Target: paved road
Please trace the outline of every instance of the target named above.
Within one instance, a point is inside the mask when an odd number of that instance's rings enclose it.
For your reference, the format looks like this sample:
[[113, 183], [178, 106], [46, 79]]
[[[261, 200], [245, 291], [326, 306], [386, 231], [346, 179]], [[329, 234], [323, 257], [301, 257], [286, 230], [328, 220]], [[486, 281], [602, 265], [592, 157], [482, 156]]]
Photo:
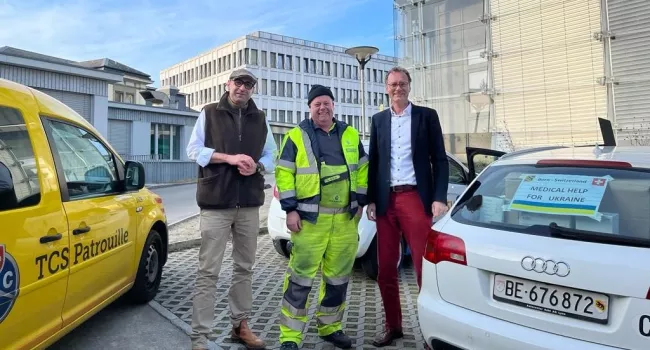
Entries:
[[[169, 223], [171, 224], [188, 217], [199, 212], [199, 208], [196, 204], [196, 184], [189, 184], [185, 185], [157, 188], [151, 190], [162, 197]], [[274, 174], [267, 174], [265, 177], [265, 183], [274, 186], [275, 184], [275, 179]]]

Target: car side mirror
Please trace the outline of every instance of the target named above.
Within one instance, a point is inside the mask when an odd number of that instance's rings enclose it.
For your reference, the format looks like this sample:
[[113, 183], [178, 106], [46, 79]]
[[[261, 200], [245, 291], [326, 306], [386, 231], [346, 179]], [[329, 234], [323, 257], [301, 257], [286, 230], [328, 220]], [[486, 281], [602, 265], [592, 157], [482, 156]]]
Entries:
[[145, 187], [145, 173], [143, 165], [141, 163], [134, 161], [127, 161], [125, 164], [125, 190], [129, 191], [139, 190]]

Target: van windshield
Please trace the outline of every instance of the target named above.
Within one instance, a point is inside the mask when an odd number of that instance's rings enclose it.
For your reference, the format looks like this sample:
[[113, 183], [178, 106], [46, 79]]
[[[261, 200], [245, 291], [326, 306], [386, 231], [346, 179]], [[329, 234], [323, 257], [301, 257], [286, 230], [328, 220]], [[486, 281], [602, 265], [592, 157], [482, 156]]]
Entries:
[[650, 171], [630, 168], [603, 168], [587, 167], [519, 165], [496, 165], [483, 172], [458, 202], [452, 213], [452, 219], [467, 224], [530, 234], [611, 244], [619, 244], [650, 248]]

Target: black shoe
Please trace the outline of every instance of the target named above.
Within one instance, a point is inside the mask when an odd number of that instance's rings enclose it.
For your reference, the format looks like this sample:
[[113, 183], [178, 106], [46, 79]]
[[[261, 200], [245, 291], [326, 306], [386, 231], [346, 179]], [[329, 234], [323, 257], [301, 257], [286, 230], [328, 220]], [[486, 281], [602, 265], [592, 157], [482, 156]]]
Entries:
[[290, 350], [299, 349], [297, 344], [293, 342], [285, 342], [281, 344], [280, 350]]
[[332, 343], [334, 345], [339, 348], [346, 349], [348, 349], [352, 347], [352, 340], [340, 330], [326, 336], [322, 336], [321, 338], [328, 342]]

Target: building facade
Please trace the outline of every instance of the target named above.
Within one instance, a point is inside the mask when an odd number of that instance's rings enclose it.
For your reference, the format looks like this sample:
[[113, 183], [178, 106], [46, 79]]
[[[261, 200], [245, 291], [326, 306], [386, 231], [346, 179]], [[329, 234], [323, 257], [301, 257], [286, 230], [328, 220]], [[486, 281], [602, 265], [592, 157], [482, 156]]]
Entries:
[[124, 160], [136, 160], [144, 164], [147, 183], [165, 183], [191, 180], [196, 177], [196, 164], [187, 159], [185, 148], [199, 113], [186, 107], [186, 96], [173, 87], [152, 88], [148, 85], [153, 82], [147, 74], [110, 59], [105, 58], [91, 61], [77, 62], [10, 47], [1, 47], [0, 52], [0, 78], [11, 80], [39, 90], [63, 102], [96, 127]]
[[638, 19], [650, 15], [650, 2], [643, 0], [544, 0], [448, 0], [428, 1], [394, 0], [395, 50], [399, 63], [411, 71], [414, 79], [412, 97], [414, 101], [437, 109], [441, 117], [448, 147], [456, 154], [462, 155], [466, 146], [487, 147], [511, 150], [540, 145], [587, 145], [602, 142], [597, 118], [608, 118], [615, 126], [619, 143], [639, 144], [636, 140], [650, 140], [650, 118], [646, 112], [650, 106], [650, 99], [642, 97], [650, 94], [650, 64], [647, 58], [650, 53], [650, 23]]
[[[249, 69], [258, 79], [253, 98], [258, 107], [264, 110], [271, 125], [278, 147], [284, 134], [302, 120], [309, 118], [309, 109], [307, 105], [307, 93], [312, 85], [319, 84], [330, 87], [335, 97], [335, 117], [348, 123], [361, 131], [361, 99], [359, 63], [352, 57], [344, 53], [346, 48], [263, 32], [255, 32], [188, 59], [160, 72], [160, 79], [163, 84], [177, 86], [181, 92], [187, 94], [189, 107], [199, 112], [204, 105], [218, 101], [226, 90], [226, 83], [232, 70], [243, 67]], [[368, 122], [372, 115], [389, 104], [384, 82], [386, 72], [397, 63], [393, 57], [381, 55], [374, 55], [366, 66], [365, 79], [365, 92], [366, 115]]]

